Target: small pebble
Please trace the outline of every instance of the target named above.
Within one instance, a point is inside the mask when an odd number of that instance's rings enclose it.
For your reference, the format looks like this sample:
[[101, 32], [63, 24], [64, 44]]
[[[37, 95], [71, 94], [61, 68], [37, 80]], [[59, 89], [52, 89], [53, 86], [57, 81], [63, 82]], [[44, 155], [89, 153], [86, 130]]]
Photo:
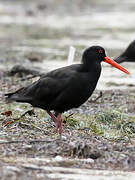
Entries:
[[94, 160], [90, 158], [89, 158], [85, 160], [87, 161], [85, 162], [90, 163], [94, 163]]
[[67, 137], [65, 136], [61, 136], [61, 140], [66, 141], [67, 139]]
[[60, 161], [64, 160], [63, 159], [62, 156], [57, 155], [55, 158], [55, 160]]
[[4, 169], [7, 169], [8, 172], [10, 170], [16, 172], [20, 172], [22, 171], [18, 168], [14, 166], [8, 166]]
[[24, 145], [24, 148], [27, 150], [31, 150], [32, 149], [32, 145]]

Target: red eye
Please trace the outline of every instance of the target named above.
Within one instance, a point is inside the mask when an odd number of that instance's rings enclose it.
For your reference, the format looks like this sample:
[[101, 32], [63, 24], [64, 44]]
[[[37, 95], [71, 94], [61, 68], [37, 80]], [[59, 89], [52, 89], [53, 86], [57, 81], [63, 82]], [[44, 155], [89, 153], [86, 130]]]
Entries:
[[97, 51], [101, 54], [103, 53], [103, 50], [101, 49]]

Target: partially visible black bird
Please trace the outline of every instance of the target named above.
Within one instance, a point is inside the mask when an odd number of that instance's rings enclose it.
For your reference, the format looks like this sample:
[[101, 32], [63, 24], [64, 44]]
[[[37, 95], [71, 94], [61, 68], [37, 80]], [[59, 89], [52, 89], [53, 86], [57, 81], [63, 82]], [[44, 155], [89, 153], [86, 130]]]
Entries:
[[[66, 111], [72, 108], [77, 108], [87, 100], [92, 94], [97, 84], [101, 71], [101, 63], [102, 61], [106, 62], [128, 74], [130, 73], [114, 61], [106, 56], [104, 48], [97, 46], [92, 46], [85, 50], [82, 57], [82, 64], [76, 64], [60, 68], [52, 71], [48, 73], [43, 76], [37, 81], [26, 87], [20, 89], [15, 92], [11, 93], [5, 94], [8, 100], [12, 100], [17, 102], [21, 102], [30, 103], [32, 106], [41, 108], [47, 111], [47, 112], [56, 123], [56, 130], [61, 134], [63, 130], [62, 123], [62, 119], [61, 114]], [[54, 110], [54, 115], [50, 110]]]
[[119, 63], [126, 62], [135, 62], [135, 40], [133, 41], [132, 41], [126, 49], [121, 55], [116, 58], [114, 58], [115, 62]]

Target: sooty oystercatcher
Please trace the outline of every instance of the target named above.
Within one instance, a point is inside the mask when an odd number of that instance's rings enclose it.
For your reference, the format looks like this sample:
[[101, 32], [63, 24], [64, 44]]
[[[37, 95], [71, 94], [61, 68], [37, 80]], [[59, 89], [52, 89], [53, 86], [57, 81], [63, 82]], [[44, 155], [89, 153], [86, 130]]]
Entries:
[[[60, 68], [52, 71], [48, 73], [43, 76], [37, 81], [31, 84], [26, 87], [20, 89], [15, 92], [6, 94], [5, 95], [8, 100], [12, 100], [18, 102], [22, 102], [29, 103], [33, 106], [46, 110], [47, 112], [55, 122], [56, 126], [56, 130], [61, 134], [63, 130], [62, 123], [62, 119], [61, 114], [66, 111], [72, 108], [77, 108], [87, 100], [92, 94], [97, 84], [101, 71], [101, 63], [102, 61], [106, 62], [128, 74], [130, 73], [107, 56], [106, 56], [104, 48], [97, 46], [92, 46], [85, 50], [82, 57], [82, 64], [76, 64]], [[56, 113], [52, 113], [51, 111], [52, 110]]]
[[133, 41], [132, 41], [126, 49], [119, 57], [113, 59], [118, 63], [127, 62], [135, 62], [135, 40]]

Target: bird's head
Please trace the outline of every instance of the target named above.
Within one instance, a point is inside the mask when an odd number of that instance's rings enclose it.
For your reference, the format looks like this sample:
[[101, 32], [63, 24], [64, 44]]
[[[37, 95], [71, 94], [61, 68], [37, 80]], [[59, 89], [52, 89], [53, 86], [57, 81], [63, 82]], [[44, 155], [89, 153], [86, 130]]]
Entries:
[[130, 62], [135, 62], [135, 40], [133, 41], [132, 41], [123, 53], [118, 57], [114, 59], [117, 63], [127, 62], [125, 61]]
[[110, 57], [106, 56], [105, 49], [103, 47], [99, 46], [92, 46], [88, 48], [84, 51], [82, 58], [82, 62], [87, 65], [89, 64], [89, 65], [93, 63], [95, 64], [100, 63], [103, 61], [109, 64], [110, 64], [115, 67], [124, 72], [128, 74], [130, 74], [126, 69], [121, 66], [113, 60]]

